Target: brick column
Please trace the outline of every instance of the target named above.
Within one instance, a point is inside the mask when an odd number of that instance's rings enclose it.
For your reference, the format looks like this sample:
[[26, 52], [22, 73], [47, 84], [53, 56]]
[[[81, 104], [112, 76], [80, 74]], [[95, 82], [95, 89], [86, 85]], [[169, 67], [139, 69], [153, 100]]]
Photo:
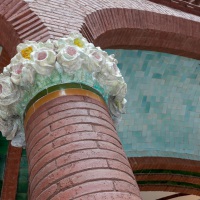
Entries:
[[3, 184], [1, 193], [0, 198], [2, 200], [15, 200], [16, 196], [18, 180], [19, 171], [20, 167], [20, 163], [21, 159], [22, 148], [18, 148], [14, 147], [10, 144], [9, 144], [6, 163], [4, 174]]
[[139, 190], [130, 166], [119, 139], [105, 103], [95, 94], [86, 92], [87, 96], [81, 95], [71, 95], [57, 97], [52, 99], [47, 102], [41, 99], [41, 105], [33, 105], [35, 109], [27, 114], [25, 121], [25, 127], [27, 147], [27, 151], [29, 166], [29, 200], [61, 199], [65, 200], [72, 199], [77, 199], [84, 200], [88, 199], [109, 200], [113, 199], [118, 200], [141, 200]]

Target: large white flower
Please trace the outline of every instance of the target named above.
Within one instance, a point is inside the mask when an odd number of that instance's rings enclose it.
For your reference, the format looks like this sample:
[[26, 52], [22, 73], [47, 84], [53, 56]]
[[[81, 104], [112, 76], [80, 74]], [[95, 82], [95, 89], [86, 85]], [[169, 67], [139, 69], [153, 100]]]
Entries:
[[33, 62], [29, 61], [25, 61], [20, 63], [11, 64], [4, 68], [3, 74], [11, 76], [11, 80], [14, 84], [22, 86], [26, 86], [34, 83], [35, 75], [35, 69], [33, 67], [35, 64]]
[[115, 59], [113, 54], [109, 56], [108, 56], [106, 60], [106, 65], [105, 65], [106, 67], [101, 70], [103, 70], [102, 72], [111, 76], [118, 78], [122, 77], [121, 73], [118, 67], [117, 66], [118, 61]]
[[0, 105], [4, 106], [8, 106], [18, 101], [20, 97], [20, 91], [17, 86], [15, 86], [12, 82], [10, 77], [8, 76], [6, 76], [2, 74], [0, 74]]
[[113, 120], [115, 124], [115, 125], [119, 125], [118, 124], [121, 120], [121, 114], [124, 113], [125, 113], [125, 107], [126, 101], [125, 97], [122, 101], [118, 101], [115, 97], [111, 97], [111, 95], [108, 100], [108, 104], [111, 115]]
[[115, 98], [116, 100], [121, 102], [125, 98], [127, 91], [127, 85], [124, 81], [122, 77], [122, 81], [118, 81], [118, 84], [116, 85], [115, 92], [114, 90], [112, 95], [116, 97]]
[[74, 46], [67, 46], [64, 48], [58, 53], [57, 58], [58, 63], [62, 66], [63, 66], [64, 71], [68, 73], [73, 73], [77, 70], [81, 68], [83, 60], [80, 56], [80, 52], [77, 50], [79, 49]]
[[35, 68], [36, 72], [42, 75], [50, 75], [52, 71], [53, 71], [55, 67], [56, 55], [54, 51], [49, 49], [45, 49], [46, 48], [42, 49], [38, 49], [38, 50], [31, 53], [31, 59], [35, 64], [32, 66]]
[[53, 41], [52, 43], [50, 39], [49, 39], [45, 42], [41, 42], [37, 43], [36, 47], [38, 48], [36, 49], [45, 49], [54, 50], [54, 46]]
[[49, 40], [48, 39], [46, 43], [40, 42], [38, 43], [34, 41], [25, 41], [25, 43], [20, 43], [17, 47], [17, 51], [18, 53], [11, 59], [11, 63], [23, 62], [26, 61], [31, 60], [31, 55], [32, 53], [37, 51], [41, 49], [52, 50], [54, 50], [54, 44]]
[[5, 120], [1, 118], [0, 119], [0, 128], [3, 136], [6, 137], [7, 140], [11, 140], [15, 135], [17, 131], [18, 126], [16, 125], [18, 124], [15, 124], [13, 119], [11, 118], [9, 118]]
[[64, 48], [68, 45], [73, 46], [75, 46], [81, 50], [79, 51], [83, 51], [89, 43], [88, 42], [80, 33], [70, 33], [69, 36], [62, 38], [61, 38], [56, 41], [54, 41], [54, 43], [56, 47], [56, 49], [57, 47], [59, 51], [60, 50]]
[[17, 47], [17, 51], [18, 53], [11, 59], [11, 63], [23, 62], [29, 60], [30, 60], [31, 56], [30, 56], [33, 51], [37, 50], [37, 48], [38, 44], [36, 42], [32, 41], [27, 41], [24, 43], [20, 43]]
[[18, 132], [22, 129], [22, 125], [20, 120], [19, 117], [13, 116], [14, 117], [10, 117], [5, 120], [5, 119], [0, 118], [0, 129], [2, 133], [3, 136], [6, 137], [7, 140], [11, 140], [16, 136], [17, 132]]
[[5, 119], [13, 115], [14, 111], [13, 111], [12, 107], [6, 106], [4, 106], [0, 105], [0, 118]]
[[[107, 56], [105, 65], [103, 65], [100, 72], [95, 74], [95, 77], [97, 80], [101, 85], [101, 86], [105, 88], [109, 95], [114, 96], [115, 96], [119, 95], [119, 97], [123, 96], [122, 100], [125, 96], [126, 90], [126, 85], [118, 67], [117, 66], [117, 61], [114, 57], [114, 55], [109, 55], [111, 56]], [[120, 95], [120, 91], [124, 94], [122, 95]]]
[[[87, 51], [86, 55], [84, 59], [84, 65], [83, 65], [88, 71], [92, 73], [92, 72], [96, 73], [101, 71], [104, 66], [106, 62], [106, 59], [104, 55], [100, 49], [98, 48], [89, 48]], [[88, 55], [88, 59], [87, 57]]]

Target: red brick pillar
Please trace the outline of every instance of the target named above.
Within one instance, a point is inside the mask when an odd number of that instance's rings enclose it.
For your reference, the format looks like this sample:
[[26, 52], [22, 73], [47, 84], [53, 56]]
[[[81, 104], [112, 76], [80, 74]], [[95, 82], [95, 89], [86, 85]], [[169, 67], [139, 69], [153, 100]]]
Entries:
[[81, 96], [76, 95], [57, 97], [46, 102], [41, 101], [41, 105], [35, 105], [35, 111], [30, 111], [25, 120], [25, 127], [27, 147], [27, 151], [29, 166], [29, 200], [55, 200], [59, 199], [62, 200], [75, 199], [84, 200], [88, 199], [109, 200], [140, 200], [138, 187], [133, 174], [129, 163], [125, 154], [106, 106], [99, 97], [94, 99], [95, 94], [89, 92], [93, 95]]

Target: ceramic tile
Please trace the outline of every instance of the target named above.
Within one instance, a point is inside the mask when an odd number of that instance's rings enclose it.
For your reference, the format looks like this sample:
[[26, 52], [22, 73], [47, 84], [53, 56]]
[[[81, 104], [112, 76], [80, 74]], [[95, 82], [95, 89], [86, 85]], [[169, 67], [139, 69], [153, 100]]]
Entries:
[[[120, 137], [124, 146], [126, 153], [130, 156], [154, 155], [161, 156], [178, 156], [184, 158], [190, 157], [200, 160], [199, 148], [200, 140], [200, 81], [200, 61], [183, 57], [170, 54], [150, 51], [136, 50], [108, 50], [110, 54], [115, 54], [118, 61], [121, 72], [128, 86], [126, 113], [122, 116], [122, 120], [118, 127]], [[195, 155], [190, 155], [192, 151]]]

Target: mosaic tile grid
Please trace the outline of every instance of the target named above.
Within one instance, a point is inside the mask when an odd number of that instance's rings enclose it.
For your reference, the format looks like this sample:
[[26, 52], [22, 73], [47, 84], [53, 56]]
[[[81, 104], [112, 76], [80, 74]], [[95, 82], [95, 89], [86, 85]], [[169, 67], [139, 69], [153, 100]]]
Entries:
[[128, 157], [153, 156], [176, 157], [189, 159], [200, 160], [200, 61], [179, 56], [164, 53], [138, 50], [107, 50], [108, 53], [114, 53], [119, 62], [118, 66], [122, 73], [128, 86], [128, 90], [126, 111], [127, 113], [123, 115], [123, 119], [118, 128], [118, 132]]

